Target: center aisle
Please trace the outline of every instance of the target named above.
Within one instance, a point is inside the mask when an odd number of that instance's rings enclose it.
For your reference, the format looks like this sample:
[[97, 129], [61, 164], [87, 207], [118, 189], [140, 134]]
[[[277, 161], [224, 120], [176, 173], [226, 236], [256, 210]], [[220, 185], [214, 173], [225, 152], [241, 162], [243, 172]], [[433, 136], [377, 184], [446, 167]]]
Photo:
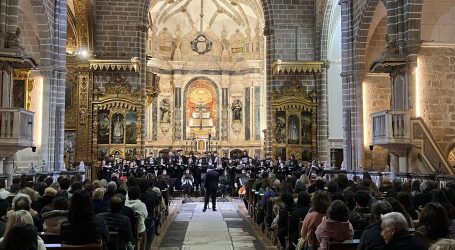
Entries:
[[249, 224], [241, 215], [237, 204], [238, 200], [231, 202], [217, 202], [217, 211], [213, 212], [210, 208], [206, 212], [202, 212], [203, 208], [203, 202], [184, 203], [174, 220], [170, 225], [159, 248], [161, 250], [175, 250], [179, 249], [186, 250], [237, 250], [264, 249], [254, 234]]

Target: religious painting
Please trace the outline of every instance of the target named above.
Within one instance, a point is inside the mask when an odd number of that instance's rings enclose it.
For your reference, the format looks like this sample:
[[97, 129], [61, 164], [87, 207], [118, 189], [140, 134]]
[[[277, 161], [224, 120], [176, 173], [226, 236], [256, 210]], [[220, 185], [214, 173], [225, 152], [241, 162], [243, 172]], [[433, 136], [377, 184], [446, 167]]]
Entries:
[[134, 111], [131, 110], [127, 112], [126, 117], [126, 144], [136, 144], [137, 142], [137, 113]]
[[100, 144], [109, 144], [110, 123], [109, 118], [109, 111], [105, 110], [103, 110], [98, 112], [98, 139], [97, 143]]
[[285, 143], [286, 137], [286, 115], [285, 111], [276, 111], [275, 120], [275, 135], [274, 135], [276, 143]]
[[108, 158], [109, 152], [109, 148], [105, 147], [103, 147], [98, 149], [98, 154], [97, 158], [99, 161], [106, 160]]
[[286, 148], [277, 148], [276, 147], [275, 152], [276, 159], [281, 158], [284, 162], [287, 158], [286, 157]]
[[295, 115], [290, 115], [288, 119], [288, 144], [299, 144], [299, 118]]
[[114, 144], [123, 144], [125, 135], [124, 134], [124, 119], [125, 121], [123, 114], [115, 113], [117, 114], [112, 115], [111, 122], [111, 143]]
[[137, 156], [139, 151], [137, 148], [125, 148], [125, 157], [127, 160], [131, 160], [135, 158], [136, 154]]
[[25, 95], [26, 81], [24, 80], [14, 80], [13, 85], [13, 107], [16, 107], [25, 108]]
[[311, 144], [312, 142], [312, 115], [311, 111], [302, 111], [301, 116], [301, 144]]
[[304, 161], [308, 161], [306, 162], [312, 161], [312, 153], [311, 149], [305, 149], [302, 153], [302, 159], [300, 160]]

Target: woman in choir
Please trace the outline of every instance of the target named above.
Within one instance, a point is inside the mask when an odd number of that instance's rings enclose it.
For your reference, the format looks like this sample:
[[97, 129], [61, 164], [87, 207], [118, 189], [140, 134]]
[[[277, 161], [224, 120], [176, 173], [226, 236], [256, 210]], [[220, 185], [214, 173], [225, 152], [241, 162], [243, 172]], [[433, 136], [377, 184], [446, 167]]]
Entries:
[[191, 196], [193, 188], [193, 186], [194, 178], [189, 169], [186, 169], [185, 172], [182, 177], [181, 180], [182, 185], [181, 186], [181, 190], [184, 192], [185, 196]]

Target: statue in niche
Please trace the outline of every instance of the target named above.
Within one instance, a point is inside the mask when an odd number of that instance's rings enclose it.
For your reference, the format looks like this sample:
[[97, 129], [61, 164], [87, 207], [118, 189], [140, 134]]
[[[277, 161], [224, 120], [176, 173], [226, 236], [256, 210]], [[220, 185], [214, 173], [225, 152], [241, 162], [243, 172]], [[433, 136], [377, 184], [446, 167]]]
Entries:
[[231, 108], [232, 112], [232, 120], [235, 121], [242, 121], [242, 104], [240, 100], [239, 99], [235, 99], [233, 103]]
[[293, 115], [289, 117], [288, 137], [288, 143], [291, 144], [298, 144], [299, 140], [299, 128], [298, 130], [299, 124], [298, 117]]
[[161, 102], [160, 108], [161, 114], [161, 123], [170, 123], [171, 113], [171, 106], [169, 102], [168, 98], [164, 98]]
[[124, 140], [124, 116], [121, 114], [114, 114], [112, 117], [112, 140], [111, 138], [112, 144], [123, 144]]

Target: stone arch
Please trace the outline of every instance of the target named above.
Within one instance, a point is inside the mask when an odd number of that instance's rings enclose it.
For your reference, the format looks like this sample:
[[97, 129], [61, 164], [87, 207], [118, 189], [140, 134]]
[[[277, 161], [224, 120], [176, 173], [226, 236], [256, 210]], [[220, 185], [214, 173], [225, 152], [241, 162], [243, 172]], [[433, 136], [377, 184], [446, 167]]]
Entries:
[[52, 62], [53, 55], [52, 54], [53, 49], [52, 46], [52, 30], [49, 24], [49, 20], [47, 17], [47, 11], [42, 0], [20, 0], [19, 5], [26, 3], [30, 3], [32, 9], [24, 12], [25, 15], [33, 15], [37, 23], [36, 23], [38, 30], [41, 65], [38, 66], [51, 66]]
[[[360, 18], [358, 26], [357, 31], [354, 35], [354, 42], [355, 40], [354, 49], [354, 55], [355, 61], [354, 70], [358, 71], [363, 73], [365, 69], [365, 57], [367, 45], [367, 39], [368, 41], [370, 27], [372, 23], [372, 19], [375, 13], [375, 11], [380, 1], [381, 0], [368, 0], [362, 12], [362, 16]], [[362, 79], [357, 79], [360, 81]]]
[[[212, 138], [216, 140], [220, 139], [219, 138], [220, 125], [221, 111], [221, 103], [220, 92], [218, 86], [214, 80], [208, 77], [202, 76], [197, 76], [199, 77], [195, 77], [188, 81], [185, 85], [183, 96], [183, 100], [186, 100], [187, 98], [188, 91], [196, 81], [204, 81], [208, 82], [213, 89], [216, 94], [216, 98], [217, 104], [216, 110], [217, 118], [216, 116], [217, 122], [215, 125], [216, 130], [218, 131], [217, 134], [219, 136], [213, 136]], [[186, 114], [184, 113], [183, 118], [183, 139], [186, 140], [188, 139], [186, 135], [186, 126], [187, 122], [186, 118]], [[182, 108], [183, 112], [184, 112], [186, 112], [187, 106], [186, 102], [183, 102]]]

